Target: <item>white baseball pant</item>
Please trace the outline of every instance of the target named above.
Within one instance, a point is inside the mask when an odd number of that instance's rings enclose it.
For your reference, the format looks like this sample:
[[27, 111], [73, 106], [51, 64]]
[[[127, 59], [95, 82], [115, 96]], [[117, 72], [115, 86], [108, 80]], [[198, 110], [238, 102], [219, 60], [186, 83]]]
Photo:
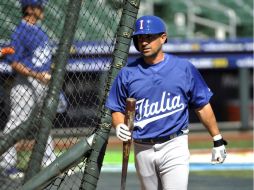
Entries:
[[187, 190], [188, 183], [189, 167], [189, 161], [190, 153], [188, 147], [188, 135], [182, 135], [160, 144], [155, 144], [153, 145], [134, 143], [135, 165], [137, 173], [141, 183], [141, 189], [144, 190]]
[[[28, 118], [35, 104], [42, 106], [43, 101], [46, 95], [48, 88], [46, 85], [42, 84], [35, 79], [29, 77], [28, 80], [31, 85], [23, 84], [18, 84], [13, 87], [10, 92], [11, 108], [9, 119], [6, 125], [4, 130], [4, 134], [6, 134], [13, 130], [17, 127]], [[7, 168], [15, 166], [17, 162], [17, 152], [14, 146], [10, 148], [10, 149], [1, 156], [0, 167]], [[51, 136], [49, 136], [47, 143], [46, 149], [44, 154], [42, 166], [46, 166], [55, 160], [56, 156], [53, 151], [54, 149], [53, 140]]]

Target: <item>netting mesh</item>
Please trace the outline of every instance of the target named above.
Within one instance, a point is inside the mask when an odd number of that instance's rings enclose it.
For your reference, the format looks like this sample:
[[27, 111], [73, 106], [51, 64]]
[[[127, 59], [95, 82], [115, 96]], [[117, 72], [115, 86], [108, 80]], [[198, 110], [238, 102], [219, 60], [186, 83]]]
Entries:
[[[45, 167], [71, 147], [78, 142], [80, 137], [91, 135], [98, 126], [99, 122], [102, 100], [105, 90], [104, 91], [107, 74], [112, 60], [112, 52], [114, 48], [117, 28], [121, 17], [123, 1], [110, 1], [104, 0], [94, 1], [82, 1], [81, 8], [73, 42], [69, 56], [63, 85], [59, 97], [59, 101], [56, 114], [43, 158], [41, 168]], [[35, 28], [32, 22], [28, 24], [23, 20], [30, 21], [26, 15], [22, 14], [21, 3], [17, 0], [0, 0], [0, 48], [14, 46], [15, 52], [13, 55], [2, 55], [0, 59], [0, 116], [1, 142], [6, 141], [5, 137], [12, 131], [15, 130], [30, 117], [35, 105], [37, 110], [41, 108], [47, 93], [51, 72], [58, 63], [54, 62], [61, 37], [65, 31], [64, 24], [66, 17], [69, 0], [53, 0], [45, 1], [44, 10], [45, 18], [35, 24], [40, 28]], [[0, 190], [20, 188], [24, 180], [23, 173], [27, 172], [30, 157], [36, 136], [30, 134], [18, 140], [16, 144], [7, 146], [10, 148], [1, 155], [0, 172]], [[46, 189], [79, 189], [82, 178], [82, 172], [84, 169], [85, 159], [74, 167], [63, 173], [50, 183]], [[32, 15], [34, 19], [39, 17], [34, 9], [25, 6], [22, 11]], [[34, 0], [23, 0], [23, 2], [41, 2]], [[35, 75], [30, 73], [35, 71]], [[36, 114], [36, 118], [41, 117]], [[25, 73], [26, 68], [29, 72]], [[21, 68], [22, 64], [25, 68]]]

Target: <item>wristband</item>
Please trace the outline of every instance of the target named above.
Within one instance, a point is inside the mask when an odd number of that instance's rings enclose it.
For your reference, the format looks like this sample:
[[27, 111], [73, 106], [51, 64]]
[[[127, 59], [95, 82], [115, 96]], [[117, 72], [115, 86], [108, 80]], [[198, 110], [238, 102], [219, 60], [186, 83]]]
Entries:
[[214, 143], [214, 147], [218, 147], [223, 145], [227, 145], [228, 144], [227, 141], [223, 140], [225, 139], [219, 139], [221, 140], [217, 140], [212, 143]]
[[222, 135], [220, 134], [213, 136], [213, 140], [216, 141], [222, 139]]

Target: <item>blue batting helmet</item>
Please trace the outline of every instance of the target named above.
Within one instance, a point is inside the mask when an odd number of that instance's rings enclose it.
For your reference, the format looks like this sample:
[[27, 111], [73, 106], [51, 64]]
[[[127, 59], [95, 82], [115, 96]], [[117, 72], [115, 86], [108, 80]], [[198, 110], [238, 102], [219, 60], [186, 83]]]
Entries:
[[44, 7], [47, 2], [47, 0], [20, 0], [21, 5], [22, 7], [31, 6], [39, 6]]
[[144, 16], [143, 16], [138, 19], [137, 20], [135, 24], [135, 28], [132, 36], [133, 38], [134, 45], [137, 50], [138, 50], [137, 35], [152, 34], [154, 34], [167, 33], [166, 29], [166, 25], [162, 19], [156, 16], [148, 15]]

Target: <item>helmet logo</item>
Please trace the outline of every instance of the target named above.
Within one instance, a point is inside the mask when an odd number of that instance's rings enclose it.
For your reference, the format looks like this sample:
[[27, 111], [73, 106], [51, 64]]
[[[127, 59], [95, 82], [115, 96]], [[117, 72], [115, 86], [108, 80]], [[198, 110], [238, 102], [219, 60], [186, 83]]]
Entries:
[[140, 20], [140, 29], [143, 29], [143, 26], [144, 20]]

